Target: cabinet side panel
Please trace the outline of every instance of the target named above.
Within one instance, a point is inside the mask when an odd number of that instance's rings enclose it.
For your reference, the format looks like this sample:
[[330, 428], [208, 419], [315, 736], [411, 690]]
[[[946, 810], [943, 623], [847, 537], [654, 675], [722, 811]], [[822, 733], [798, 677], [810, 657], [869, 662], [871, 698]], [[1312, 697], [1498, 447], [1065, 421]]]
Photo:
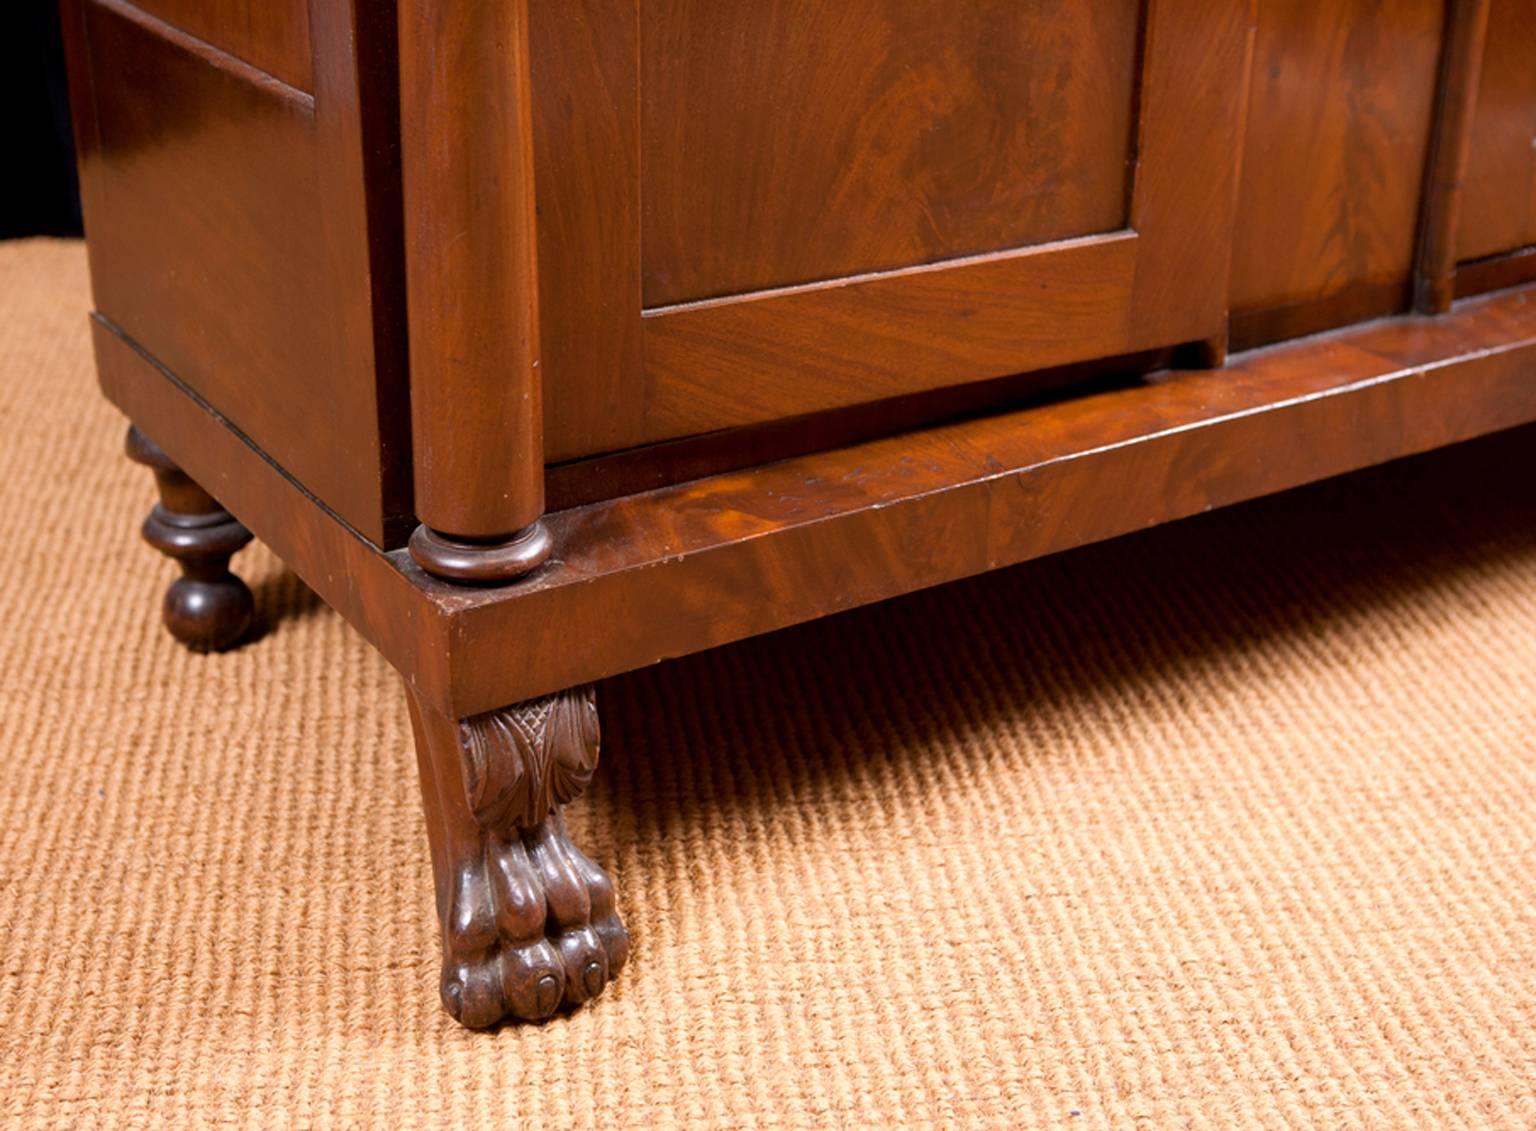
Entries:
[[1233, 345], [1241, 347], [1407, 308], [1446, 8], [1442, 0], [1261, 0], [1232, 266]]
[[309, 0], [133, 0], [134, 6], [156, 16], [300, 90], [313, 94]]
[[[338, 194], [361, 193], [361, 184], [338, 180], [332, 136], [317, 128], [316, 99], [119, 0], [87, 0], [66, 5], [79, 127], [86, 222], [95, 305], [102, 317], [188, 387], [355, 529], [382, 545], [390, 540], [386, 511], [400, 500], [386, 499], [378, 390], [369, 324], [367, 257], [344, 269], [337, 244], [365, 239], [361, 221], [336, 203]], [[152, 437], [154, 421], [140, 422]]]

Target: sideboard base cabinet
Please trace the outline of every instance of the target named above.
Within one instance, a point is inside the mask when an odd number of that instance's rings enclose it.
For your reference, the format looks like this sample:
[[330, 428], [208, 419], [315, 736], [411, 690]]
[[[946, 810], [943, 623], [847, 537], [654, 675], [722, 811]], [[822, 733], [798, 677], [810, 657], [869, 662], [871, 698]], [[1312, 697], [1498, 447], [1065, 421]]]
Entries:
[[260, 537], [399, 669], [413, 722], [443, 941], [442, 1002], [466, 1026], [542, 1018], [597, 997], [629, 957], [613, 881], [571, 841], [563, 818], [598, 766], [598, 681], [644, 665], [1536, 419], [1536, 90], [1518, 60], [1536, 50], [1534, 0], [1219, 3], [1214, 0], [1126, 0], [1088, 6], [889, 0], [810, 6], [777, 0], [496, 0], [198, 5], [179, 0], [62, 0], [93, 282], [93, 334], [101, 387], [132, 421], [127, 454], [152, 470], [160, 493], [143, 534], [178, 567], [162, 610], [171, 635], [198, 651], [233, 645], [251, 622], [251, 597], [230, 559]]

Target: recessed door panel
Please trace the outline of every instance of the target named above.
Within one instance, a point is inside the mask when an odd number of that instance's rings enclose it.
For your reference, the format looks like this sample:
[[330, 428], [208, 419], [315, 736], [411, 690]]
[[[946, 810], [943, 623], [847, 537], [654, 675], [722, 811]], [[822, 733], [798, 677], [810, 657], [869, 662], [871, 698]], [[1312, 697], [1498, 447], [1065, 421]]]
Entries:
[[551, 462], [1222, 334], [1236, 171], [1251, 8], [1221, 0], [1110, 0], [1093, 4], [872, 0], [836, 5], [799, 0], [570, 0], [531, 9], [546, 455]]
[[904, 267], [1121, 228], [1127, 221], [1141, 0], [1029, 4], [1008, 0], [874, 0], [837, 4], [782, 0], [660, 0], [643, 6], [640, 26], [643, 300], [650, 307]]

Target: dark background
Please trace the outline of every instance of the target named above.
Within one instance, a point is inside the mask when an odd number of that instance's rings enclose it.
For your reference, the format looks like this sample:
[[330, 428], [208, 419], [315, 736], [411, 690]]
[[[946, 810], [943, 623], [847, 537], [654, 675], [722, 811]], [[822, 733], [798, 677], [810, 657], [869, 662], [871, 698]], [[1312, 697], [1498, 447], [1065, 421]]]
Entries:
[[0, 0], [0, 105], [5, 108], [6, 131], [5, 150], [8, 173], [0, 178], [0, 239], [34, 235], [80, 236], [81, 218], [68, 113], [68, 102], [58, 15], [54, 0]]

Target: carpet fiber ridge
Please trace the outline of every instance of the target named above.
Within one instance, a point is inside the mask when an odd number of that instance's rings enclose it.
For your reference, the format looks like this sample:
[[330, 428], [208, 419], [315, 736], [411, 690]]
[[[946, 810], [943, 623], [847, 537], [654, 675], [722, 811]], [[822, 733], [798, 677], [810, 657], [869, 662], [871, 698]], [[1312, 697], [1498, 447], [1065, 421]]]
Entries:
[[0, 1125], [22, 1127], [1362, 1127], [1536, 1127], [1536, 430], [1516, 431], [652, 668], [603, 683], [604, 767], [569, 819], [578, 841], [614, 875], [633, 940], [631, 964], [596, 1004], [543, 1026], [472, 1035], [455, 1027], [436, 1004], [438, 948], [409, 725], [396, 676], [259, 543], [236, 560], [256, 594], [261, 638], [222, 657], [185, 654], [159, 628], [157, 602], [174, 569], [137, 540], [153, 484], [120, 454], [123, 422], [95, 391], [86, 321], [88, 282], [79, 244], [38, 241], [0, 245], [0, 539], [6, 567], [0, 607]]

